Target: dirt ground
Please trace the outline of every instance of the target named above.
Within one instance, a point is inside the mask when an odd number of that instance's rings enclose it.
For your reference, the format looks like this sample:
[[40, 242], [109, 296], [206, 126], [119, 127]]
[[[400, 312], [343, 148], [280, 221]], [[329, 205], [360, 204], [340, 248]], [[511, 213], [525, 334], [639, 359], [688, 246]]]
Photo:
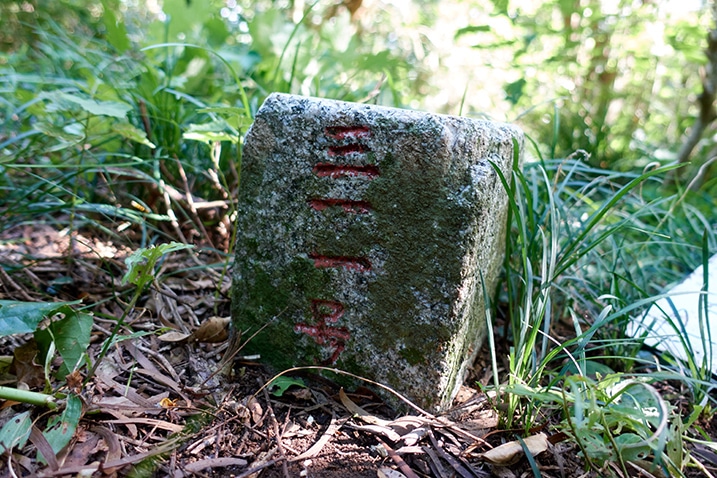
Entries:
[[[266, 385], [275, 377], [254, 357], [242, 356], [241, 341], [227, 336], [230, 281], [221, 266], [205, 267], [218, 258], [178, 252], [161, 264], [158, 280], [128, 318], [125, 333], [146, 332], [116, 343], [93, 378], [83, 386], [81, 377], [51, 384], [60, 391], [78, 393], [83, 402], [83, 416], [70, 444], [45, 463], [36, 458], [43, 441], [35, 434], [24, 446], [4, 451], [0, 476], [118, 476], [349, 477], [512, 477], [535, 476], [569, 478], [625, 475], [615, 463], [605, 463], [600, 471], [587, 471], [578, 447], [555, 429], [555, 417], [547, 415], [539, 427], [530, 431], [501, 429], [493, 399], [479, 390], [491, 380], [487, 358], [480, 356], [451, 410], [437, 417], [407, 404], [392, 406], [367, 386], [346, 390], [312, 370], [299, 370], [287, 375], [302, 383], [283, 390]], [[0, 300], [43, 301], [83, 300], [95, 317], [89, 356], [94, 358], [128, 301], [127, 287], [121, 283], [127, 249], [79, 235], [70, 238], [46, 226], [33, 225], [2, 232], [0, 247]], [[44, 369], [36, 360], [32, 336], [8, 336], [0, 339], [0, 351], [15, 367], [4, 370], [3, 385], [36, 388], [44, 383]], [[22, 411], [31, 410], [36, 428], [41, 431], [51, 416], [38, 407], [6, 402], [0, 410], [0, 422], [5, 423]], [[688, 468], [686, 476], [712, 476], [717, 474], [717, 456], [704, 446], [691, 448], [704, 469]], [[665, 476], [659, 469], [646, 464], [629, 464], [629, 476]], [[527, 459], [516, 437], [535, 437], [539, 452], [534, 459]], [[509, 441], [519, 449], [496, 462], [485, 453]], [[687, 406], [679, 389], [663, 390], [677, 408]], [[717, 429], [715, 418], [700, 425], [713, 438]], [[214, 325], [212, 333], [197, 333], [206, 322]]]

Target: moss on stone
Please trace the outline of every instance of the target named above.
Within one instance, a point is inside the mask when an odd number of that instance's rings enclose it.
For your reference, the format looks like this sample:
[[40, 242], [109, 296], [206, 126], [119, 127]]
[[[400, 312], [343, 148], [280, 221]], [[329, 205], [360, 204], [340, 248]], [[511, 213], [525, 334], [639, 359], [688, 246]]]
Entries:
[[[314, 319], [307, 314], [310, 309], [308, 297], [318, 296], [329, 284], [328, 271], [317, 269], [309, 259], [297, 257], [284, 269], [270, 274], [259, 267], [255, 267], [249, 277], [236, 286], [235, 302], [233, 308], [235, 316], [242, 319], [238, 323], [252, 335], [275, 317], [274, 321], [248, 343], [245, 348], [249, 354], [258, 353], [266, 355], [266, 351], [273, 351], [273, 355], [264, 358], [277, 368], [295, 366], [296, 358], [291, 352], [297, 349], [296, 343], [300, 336], [294, 330], [294, 321], [286, 320], [285, 314], [299, 310], [308, 312], [301, 320], [310, 324]], [[320, 351], [318, 346], [309, 343], [303, 346], [305, 356], [314, 357], [319, 363]]]
[[[457, 290], [446, 290], [446, 285], [454, 287], [460, 283], [461, 261], [466, 252], [466, 245], [461, 233], [466, 227], [465, 222], [472, 212], [449, 201], [441, 162], [429, 155], [434, 146], [420, 155], [395, 157], [389, 154], [382, 163], [382, 176], [372, 183], [368, 194], [376, 213], [379, 245], [387, 251], [386, 273], [371, 284], [370, 290], [375, 306], [369, 315], [377, 346], [386, 351], [400, 337], [412, 351], [425, 350], [427, 344], [448, 339], [451, 333], [444, 323], [450, 313], [450, 304]], [[442, 307], [443, 316], [429, 323], [416, 320], [426, 303], [435, 305], [438, 310]], [[424, 361], [430, 357], [420, 357]]]
[[411, 365], [416, 365], [422, 363], [425, 359], [425, 352], [419, 349], [413, 348], [405, 348], [400, 350], [399, 354]]

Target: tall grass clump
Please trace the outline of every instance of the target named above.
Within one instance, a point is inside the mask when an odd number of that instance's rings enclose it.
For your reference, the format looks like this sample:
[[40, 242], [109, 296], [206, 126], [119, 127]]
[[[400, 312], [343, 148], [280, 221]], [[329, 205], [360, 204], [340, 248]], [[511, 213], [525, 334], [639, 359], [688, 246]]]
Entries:
[[[576, 151], [570, 158], [529, 162], [501, 179], [509, 197], [509, 233], [506, 240], [505, 281], [498, 300], [504, 326], [493, 329], [511, 344], [507, 354], [505, 376], [498, 387], [504, 406], [503, 425], [509, 429], [519, 425], [527, 430], [550, 419], [581, 446], [587, 464], [594, 467], [608, 460], [625, 468], [625, 463], [650, 456], [654, 466], [673, 473], [682, 469], [684, 457], [667, 456], [667, 443], [674, 445], [683, 431], [676, 424], [680, 419], [652, 384], [670, 377], [693, 385], [711, 380], [695, 366], [693, 376], [667, 372], [640, 355], [644, 336], [630, 337], [630, 322], [658, 298], [665, 288], [704, 260], [702, 252], [716, 245], [702, 238], [715, 233], [698, 206], [701, 198], [662, 194], [661, 184], [665, 174], [677, 166], [652, 165], [644, 170], [626, 173], [591, 167], [584, 152]], [[494, 375], [500, 375], [496, 358]]]
[[[196, 141], [187, 141], [183, 136], [195, 123], [212, 124], [218, 122], [215, 114], [200, 111], [207, 103], [190, 92], [172, 88], [172, 83], [182, 83], [173, 71], [165, 71], [152, 57], [118, 53], [103, 41], [90, 38], [70, 38], [60, 27], [38, 31], [38, 41], [33, 51], [34, 71], [15, 65], [5, 69], [2, 80], [12, 94], [8, 95], [3, 122], [9, 134], [3, 145], [5, 156], [2, 166], [6, 173], [0, 180], [0, 187], [6, 192], [0, 202], [5, 229], [21, 222], [42, 220], [72, 231], [87, 227], [94, 228], [133, 244], [148, 245], [159, 235], [175, 239], [197, 240], [186, 235], [205, 231], [198, 210], [205, 202], [226, 200], [232, 186], [231, 181], [220, 181], [237, 155], [236, 147], [215, 144], [210, 147]], [[228, 134], [238, 138], [238, 131], [223, 123]]]

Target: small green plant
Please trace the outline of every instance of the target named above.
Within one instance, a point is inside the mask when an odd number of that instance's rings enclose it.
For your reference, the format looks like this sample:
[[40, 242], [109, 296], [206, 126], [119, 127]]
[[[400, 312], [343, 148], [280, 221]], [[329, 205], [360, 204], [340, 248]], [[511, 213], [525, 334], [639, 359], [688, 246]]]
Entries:
[[126, 258], [127, 271], [122, 280], [124, 284], [131, 283], [136, 287], [132, 298], [125, 308], [122, 315], [117, 321], [110, 335], [106, 340], [101, 350], [85, 380], [91, 379], [110, 348], [117, 338], [120, 330], [123, 326], [126, 318], [133, 311], [136, 304], [144, 291], [155, 279], [155, 267], [162, 257], [169, 253], [192, 248], [193, 246], [173, 242], [139, 249]]
[[[61, 409], [61, 413], [50, 418], [42, 434], [55, 454], [67, 445], [73, 436], [82, 414], [82, 400], [73, 392], [67, 394], [53, 393], [50, 381], [51, 364], [56, 352], [61, 356], [62, 362], [56, 374], [60, 380], [85, 365], [85, 356], [90, 343], [90, 335], [93, 319], [91, 315], [74, 309], [78, 302], [64, 303], [35, 303], [12, 301], [0, 301], [0, 330], [3, 335], [25, 334], [34, 333], [34, 340], [37, 344], [39, 353], [39, 361], [44, 364], [45, 390], [40, 392], [8, 387], [0, 387], [0, 398], [45, 407], [52, 410]], [[0, 430], [0, 443], [7, 451], [16, 446], [22, 446], [29, 437], [33, 424], [29, 417], [29, 412], [23, 412], [10, 419]], [[50, 323], [44, 327], [39, 327], [46, 318], [50, 318]], [[34, 378], [30, 376], [22, 377], [28, 380]]]
[[627, 476], [627, 463], [655, 474], [657, 469], [669, 476], [683, 476], [682, 472], [688, 461], [683, 439], [686, 427], [679, 416], [650, 383], [654, 378], [650, 377], [635, 379], [622, 374], [613, 373], [605, 376], [599, 375], [594, 379], [581, 375], [568, 375], [561, 386], [531, 388], [523, 385], [506, 385], [503, 391], [526, 399], [540, 401], [543, 414], [551, 410], [562, 413], [562, 420], [558, 428], [578, 445], [587, 467], [605, 475], [607, 466], [618, 466], [619, 472]]
[[595, 381], [583, 376], [575, 375], [566, 378], [562, 395], [565, 418], [562, 427], [578, 444], [588, 465], [597, 471], [603, 470], [607, 463], [618, 464], [625, 477], [629, 475], [626, 462], [639, 463], [642, 467], [650, 465], [652, 473], [656, 469], [669, 470], [668, 476], [681, 476], [681, 471], [666, 453], [666, 449], [675, 449], [675, 443], [681, 440], [680, 433], [671, 428], [669, 408], [657, 391], [646, 382], [627, 379], [619, 374], [614, 374]]
[[[57, 374], [60, 379], [64, 379], [67, 374], [82, 367], [84, 363], [85, 354], [90, 342], [90, 335], [93, 319], [91, 315], [72, 308], [80, 302], [55, 303], [51, 302], [34, 302], [0, 301], [0, 328], [3, 336], [7, 335], [26, 334], [33, 333], [40, 353], [40, 361], [45, 364], [46, 392], [50, 391], [49, 377], [50, 371], [50, 364], [55, 352], [59, 353], [63, 360]], [[47, 318], [51, 319], [47, 326], [40, 328], [41, 322]], [[37, 403], [34, 399], [28, 403]]]

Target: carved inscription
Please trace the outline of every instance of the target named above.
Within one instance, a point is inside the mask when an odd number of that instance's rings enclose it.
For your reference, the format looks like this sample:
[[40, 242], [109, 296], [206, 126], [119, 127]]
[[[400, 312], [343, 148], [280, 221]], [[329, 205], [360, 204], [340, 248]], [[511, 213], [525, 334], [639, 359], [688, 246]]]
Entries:
[[313, 169], [313, 173], [320, 177], [330, 177], [335, 179], [337, 178], [349, 176], [363, 176], [372, 179], [379, 175], [378, 167], [374, 165], [353, 166], [347, 165], [339, 165], [331, 163], [318, 163]]
[[316, 325], [302, 324], [295, 325], [295, 332], [304, 333], [310, 336], [320, 345], [327, 345], [334, 349], [327, 363], [335, 363], [350, 337], [348, 329], [344, 327], [335, 327], [331, 325], [337, 323], [344, 313], [344, 306], [340, 302], [328, 300], [311, 299], [311, 310], [312, 316], [316, 321]]
[[[326, 362], [332, 364], [336, 362], [350, 337], [348, 328], [335, 325], [344, 314], [345, 306], [341, 302], [328, 299], [311, 298], [310, 310], [313, 324], [301, 323], [295, 325], [294, 331], [309, 335], [317, 344], [328, 346], [333, 351]], [[369, 126], [360, 125], [358, 126], [341, 126], [327, 127], [324, 132], [328, 138], [338, 143], [328, 147], [326, 151], [328, 157], [340, 161], [342, 157], [352, 155], [352, 163], [356, 163], [356, 155], [365, 156], [371, 149], [362, 140], [370, 139], [371, 133]], [[379, 168], [371, 164], [343, 164], [339, 162], [319, 162], [311, 169], [315, 176], [329, 180], [350, 177], [372, 180], [380, 175]], [[312, 251], [307, 254], [317, 268], [338, 268], [359, 273], [371, 272], [371, 263], [367, 257], [357, 257], [325, 255], [318, 251]], [[373, 206], [367, 201], [342, 198], [309, 198], [306, 204], [319, 214], [330, 208], [338, 208], [347, 214], [370, 214]]]
[[313, 253], [309, 253], [309, 257], [314, 260], [314, 266], [318, 268], [343, 268], [349, 270], [353, 270], [361, 272], [367, 272], [371, 270], [371, 265], [368, 259], [361, 257], [333, 256], [326, 256]]
[[325, 130], [326, 135], [331, 138], [339, 140], [350, 138], [370, 137], [370, 127], [363, 125], [359, 126], [339, 126], [327, 127]]
[[346, 213], [363, 214], [370, 212], [371, 206], [367, 201], [360, 201], [341, 199], [312, 199], [308, 201], [311, 208], [318, 211], [322, 211], [330, 207], [335, 206], [341, 207]]

